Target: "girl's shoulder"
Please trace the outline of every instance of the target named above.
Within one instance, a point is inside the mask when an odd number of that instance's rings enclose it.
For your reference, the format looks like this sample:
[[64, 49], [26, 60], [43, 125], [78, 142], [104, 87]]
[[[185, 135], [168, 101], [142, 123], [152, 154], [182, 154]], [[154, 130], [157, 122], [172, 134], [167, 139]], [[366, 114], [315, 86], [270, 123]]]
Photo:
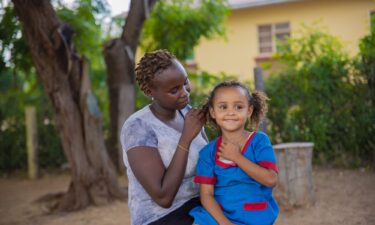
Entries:
[[219, 138], [215, 138], [215, 139], [211, 141], [202, 148], [199, 153], [199, 158], [207, 160], [214, 160], [216, 152], [216, 149], [218, 141]]
[[249, 144], [249, 147], [253, 148], [255, 150], [259, 148], [263, 148], [261, 147], [266, 146], [272, 145], [271, 144], [270, 140], [268, 136], [265, 132], [256, 130], [258, 131], [254, 131], [255, 133]]
[[265, 132], [257, 130], [258, 131], [254, 131], [255, 133], [254, 138], [253, 136], [253, 141], [256, 142], [258, 142], [269, 141], [269, 137], [268, 136]]
[[202, 148], [200, 152], [201, 155], [208, 155], [206, 154], [210, 155], [215, 153], [217, 142], [218, 138], [215, 138], [215, 139], [211, 141]]

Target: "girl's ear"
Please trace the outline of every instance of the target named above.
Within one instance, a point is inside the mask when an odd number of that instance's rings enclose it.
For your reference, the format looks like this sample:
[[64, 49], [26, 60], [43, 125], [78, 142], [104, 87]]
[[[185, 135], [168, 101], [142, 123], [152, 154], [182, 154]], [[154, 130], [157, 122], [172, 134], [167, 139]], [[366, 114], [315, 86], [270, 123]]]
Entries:
[[248, 118], [250, 118], [253, 112], [253, 108], [254, 109], [252, 105], [251, 104], [248, 108]]
[[212, 107], [209, 107], [209, 111], [211, 118], [215, 119], [215, 115], [214, 111]]

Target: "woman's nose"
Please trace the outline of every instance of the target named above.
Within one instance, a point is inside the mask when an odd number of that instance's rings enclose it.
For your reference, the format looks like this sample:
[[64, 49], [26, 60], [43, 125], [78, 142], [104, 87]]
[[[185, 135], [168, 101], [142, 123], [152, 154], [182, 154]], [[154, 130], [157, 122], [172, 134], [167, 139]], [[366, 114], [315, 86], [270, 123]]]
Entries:
[[184, 96], [182, 97], [189, 96], [190, 92], [189, 87], [183, 86], [182, 90], [182, 94], [180, 95]]

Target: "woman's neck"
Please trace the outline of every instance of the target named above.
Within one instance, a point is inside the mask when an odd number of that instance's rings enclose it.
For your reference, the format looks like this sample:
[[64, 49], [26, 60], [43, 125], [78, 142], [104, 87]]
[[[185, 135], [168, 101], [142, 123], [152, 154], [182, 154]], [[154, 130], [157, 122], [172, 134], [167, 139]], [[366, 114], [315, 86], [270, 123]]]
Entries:
[[176, 110], [169, 110], [161, 107], [157, 104], [153, 103], [150, 105], [150, 109], [155, 116], [159, 119], [163, 121], [169, 121], [174, 119], [176, 115]]

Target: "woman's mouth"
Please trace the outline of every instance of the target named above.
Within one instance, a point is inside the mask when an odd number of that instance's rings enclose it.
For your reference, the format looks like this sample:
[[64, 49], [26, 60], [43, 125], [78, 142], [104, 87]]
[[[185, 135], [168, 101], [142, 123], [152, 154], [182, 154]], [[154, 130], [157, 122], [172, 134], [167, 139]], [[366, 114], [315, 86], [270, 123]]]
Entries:
[[184, 104], [185, 105], [189, 103], [189, 98], [187, 98], [189, 97], [185, 98], [178, 103], [180, 104]]

